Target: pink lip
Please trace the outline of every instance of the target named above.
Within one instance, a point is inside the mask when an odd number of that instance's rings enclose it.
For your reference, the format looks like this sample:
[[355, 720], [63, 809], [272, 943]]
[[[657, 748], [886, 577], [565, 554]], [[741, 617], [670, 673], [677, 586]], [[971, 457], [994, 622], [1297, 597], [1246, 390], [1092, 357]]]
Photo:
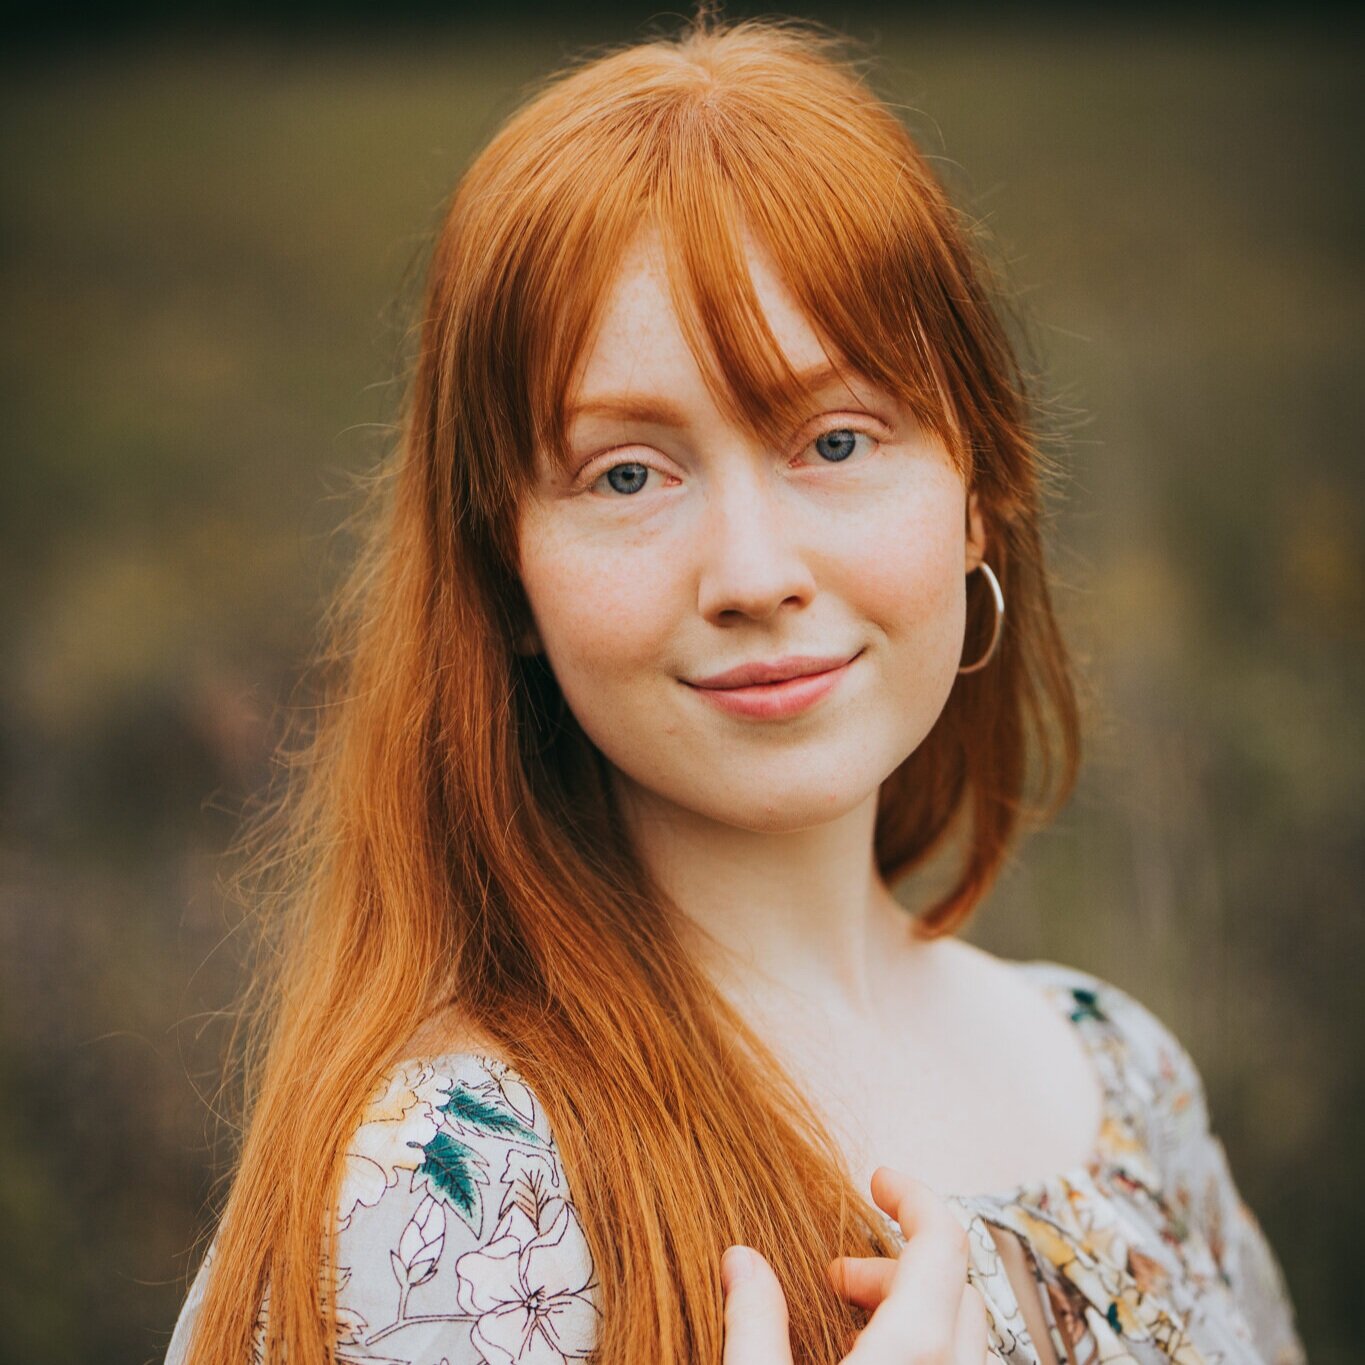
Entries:
[[851, 661], [849, 656], [824, 656], [794, 655], [767, 662], [757, 662], [744, 664], [727, 671], [689, 682], [692, 686], [710, 689], [734, 689], [759, 684], [775, 683], [834, 670]]
[[745, 665], [689, 686], [722, 710], [734, 715], [757, 719], [779, 719], [798, 714], [813, 706], [836, 686], [857, 656], [850, 658], [819, 659], [809, 656], [795, 656], [770, 663]]

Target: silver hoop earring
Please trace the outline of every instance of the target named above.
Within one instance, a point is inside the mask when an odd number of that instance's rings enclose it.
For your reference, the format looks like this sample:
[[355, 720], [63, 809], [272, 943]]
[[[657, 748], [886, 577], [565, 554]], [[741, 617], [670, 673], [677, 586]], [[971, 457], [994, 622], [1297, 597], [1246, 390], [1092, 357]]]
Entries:
[[983, 559], [977, 566], [985, 576], [992, 594], [995, 610], [995, 617], [993, 630], [989, 645], [981, 658], [971, 665], [958, 667], [957, 673], [962, 674], [974, 673], [984, 667], [991, 659], [997, 647], [1002, 631], [1005, 608], [1003, 594], [998, 580], [988, 564]]

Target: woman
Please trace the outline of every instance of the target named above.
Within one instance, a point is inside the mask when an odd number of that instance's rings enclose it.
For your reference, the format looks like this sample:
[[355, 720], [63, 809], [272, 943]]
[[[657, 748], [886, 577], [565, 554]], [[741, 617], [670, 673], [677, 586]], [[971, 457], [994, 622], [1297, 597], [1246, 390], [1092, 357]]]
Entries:
[[[249, 1125], [217, 1234], [181, 1316], [168, 1358], [489, 1362], [876, 1362], [1301, 1361], [1279, 1265], [1231, 1179], [1192, 1060], [1158, 1020], [1118, 988], [1060, 963], [1004, 963], [955, 938], [1023, 828], [1057, 811], [1077, 774], [1078, 705], [1049, 600], [1041, 539], [1043, 468], [1026, 395], [961, 222], [901, 126], [822, 32], [785, 21], [720, 25], [703, 16], [679, 36], [611, 52], [559, 76], [513, 116], [462, 178], [434, 250], [405, 424], [370, 544], [339, 613], [338, 680], [261, 856], [293, 876], [271, 900], [287, 907], [260, 977]], [[907, 915], [889, 887], [942, 851], [953, 869], [947, 889]]]

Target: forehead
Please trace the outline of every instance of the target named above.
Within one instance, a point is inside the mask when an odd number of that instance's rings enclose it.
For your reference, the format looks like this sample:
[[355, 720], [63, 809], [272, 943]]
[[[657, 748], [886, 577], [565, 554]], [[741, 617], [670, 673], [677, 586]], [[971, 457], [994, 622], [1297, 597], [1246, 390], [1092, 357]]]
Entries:
[[[624, 254], [620, 266], [604, 294], [598, 329], [588, 346], [566, 404], [570, 410], [593, 403], [598, 398], [654, 389], [666, 384], [674, 391], [703, 383], [671, 295], [667, 257], [657, 229], [640, 233]], [[840, 361], [837, 350], [819, 336], [781, 277], [769, 254], [747, 229], [740, 230], [746, 266], [763, 317], [789, 367], [798, 373]]]

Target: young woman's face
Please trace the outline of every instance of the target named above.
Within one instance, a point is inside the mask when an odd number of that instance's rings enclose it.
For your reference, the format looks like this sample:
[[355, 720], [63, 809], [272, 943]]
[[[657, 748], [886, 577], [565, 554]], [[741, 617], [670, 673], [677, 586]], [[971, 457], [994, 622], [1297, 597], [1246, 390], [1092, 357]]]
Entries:
[[[752, 830], [796, 830], [838, 817], [866, 800], [927, 735], [947, 700], [963, 651], [966, 576], [985, 548], [980, 518], [945, 450], [892, 397], [857, 376], [820, 385], [802, 424], [779, 449], [760, 444], [727, 421], [707, 390], [672, 308], [658, 239], [645, 235], [623, 262], [570, 404], [573, 471], [560, 477], [543, 457], [519, 527], [520, 572], [542, 649], [573, 714], [615, 769], [626, 796]], [[819, 341], [763, 252], [749, 239], [749, 266], [768, 324], [797, 372], [829, 363]], [[722, 675], [753, 665], [806, 679], [736, 687]]]

